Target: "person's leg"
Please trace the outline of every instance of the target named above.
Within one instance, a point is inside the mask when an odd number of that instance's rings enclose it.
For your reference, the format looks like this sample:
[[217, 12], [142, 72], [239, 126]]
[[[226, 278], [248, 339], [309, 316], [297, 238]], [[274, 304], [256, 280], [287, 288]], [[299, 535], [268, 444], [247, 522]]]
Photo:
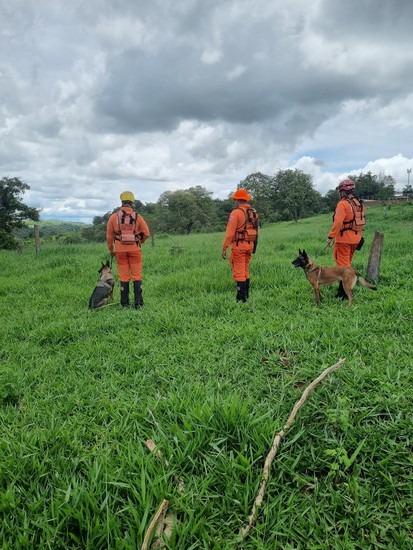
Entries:
[[245, 266], [246, 286], [246, 296], [247, 300], [249, 298], [250, 280], [250, 275], [249, 268], [252, 257], [252, 250], [250, 250], [245, 252]]
[[[335, 243], [334, 250], [334, 258], [337, 266], [342, 267], [351, 267], [351, 262], [354, 251], [352, 245], [345, 243]], [[342, 300], [348, 299], [346, 292], [344, 290], [341, 280], [337, 292], [336, 297]]]
[[336, 265], [340, 267], [351, 267], [351, 260], [354, 253], [352, 245], [345, 243], [335, 243], [334, 248], [334, 252], [333, 252]]
[[352, 261], [355, 253], [357, 249], [357, 245], [349, 245], [350, 249], [349, 250], [349, 258], [350, 266], [352, 265]]
[[144, 306], [142, 291], [142, 256], [141, 249], [139, 248], [133, 251], [129, 256], [130, 269], [134, 287], [134, 301], [135, 309]]
[[247, 299], [246, 294], [246, 284], [245, 261], [245, 251], [238, 246], [233, 246], [230, 260], [232, 272], [232, 277], [235, 282], [236, 280], [236, 287], [237, 291], [236, 298], [237, 301], [246, 302]]
[[128, 256], [126, 252], [116, 252], [116, 258], [119, 280], [120, 278], [120, 289], [121, 293], [120, 300], [122, 306], [124, 307], [129, 306], [129, 287], [130, 273]]

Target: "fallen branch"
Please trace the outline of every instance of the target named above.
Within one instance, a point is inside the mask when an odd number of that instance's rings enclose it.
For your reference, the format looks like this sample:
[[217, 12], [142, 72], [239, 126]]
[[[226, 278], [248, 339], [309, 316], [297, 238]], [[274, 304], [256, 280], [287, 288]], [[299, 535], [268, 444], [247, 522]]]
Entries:
[[[149, 440], [146, 440], [145, 444], [149, 451], [156, 456], [157, 459], [162, 461], [163, 457], [162, 458], [162, 454], [160, 451], [157, 447], [155, 443], [152, 439], [147, 439]], [[167, 461], [166, 464], [167, 465], [168, 465]]]
[[145, 534], [141, 550], [148, 550], [152, 538], [155, 530], [159, 523], [163, 523], [167, 509], [169, 505], [169, 500], [164, 499], [152, 519]]
[[163, 518], [159, 520], [151, 547], [151, 550], [164, 550], [167, 546], [167, 542], [171, 537], [176, 524], [176, 515], [172, 512], [169, 511], [166, 515], [164, 513]]
[[327, 368], [314, 380], [307, 386], [299, 400], [295, 404], [289, 416], [287, 421], [282, 430], [275, 435], [271, 448], [265, 460], [260, 487], [254, 502], [251, 513], [248, 519], [248, 524], [244, 527], [240, 529], [239, 536], [242, 541], [247, 537], [255, 522], [258, 516], [259, 510], [263, 501], [268, 480], [271, 466], [280, 446], [282, 439], [291, 427], [299, 410], [304, 404], [315, 388], [319, 384], [331, 373], [341, 367], [344, 363], [346, 359], [340, 359], [337, 363]]
[[[151, 439], [145, 440], [145, 445], [152, 454], [167, 467], [169, 467], [169, 463], [163, 456], [161, 452], [156, 445], [156, 443]], [[182, 495], [185, 491], [185, 484], [182, 478], [178, 477], [175, 474], [174, 480], [178, 488], [178, 492]]]

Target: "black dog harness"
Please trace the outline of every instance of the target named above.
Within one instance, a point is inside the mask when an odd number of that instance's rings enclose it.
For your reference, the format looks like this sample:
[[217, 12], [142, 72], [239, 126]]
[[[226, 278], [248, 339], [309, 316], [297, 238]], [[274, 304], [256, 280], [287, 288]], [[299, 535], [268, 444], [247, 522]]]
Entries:
[[318, 282], [321, 274], [322, 267], [318, 267], [316, 266], [310, 269], [305, 269], [306, 274], [308, 274], [310, 273], [318, 270], [317, 279]]

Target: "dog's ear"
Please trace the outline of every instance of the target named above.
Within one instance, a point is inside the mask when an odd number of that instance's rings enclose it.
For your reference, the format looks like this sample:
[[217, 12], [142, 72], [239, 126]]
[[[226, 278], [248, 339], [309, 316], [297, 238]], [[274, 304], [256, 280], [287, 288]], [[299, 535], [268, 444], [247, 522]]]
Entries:
[[110, 264], [109, 260], [107, 260], [105, 266], [108, 268], [110, 268]]
[[299, 255], [303, 254], [302, 253], [301, 249], [299, 249]]
[[302, 252], [302, 253], [305, 258], [308, 258], [308, 255], [306, 251], [305, 250], [304, 248]]

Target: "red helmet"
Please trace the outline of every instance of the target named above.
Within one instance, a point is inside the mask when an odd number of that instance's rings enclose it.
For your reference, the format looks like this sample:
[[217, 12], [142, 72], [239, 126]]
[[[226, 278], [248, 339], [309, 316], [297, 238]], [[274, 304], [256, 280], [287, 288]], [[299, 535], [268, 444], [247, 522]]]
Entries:
[[355, 183], [353, 180], [349, 179], [344, 179], [346, 180], [341, 181], [337, 187], [336, 189], [340, 192], [341, 191], [349, 192], [355, 189]]
[[248, 201], [252, 198], [248, 191], [242, 188], [239, 188], [233, 193], [232, 198], [234, 200], [243, 200]]

